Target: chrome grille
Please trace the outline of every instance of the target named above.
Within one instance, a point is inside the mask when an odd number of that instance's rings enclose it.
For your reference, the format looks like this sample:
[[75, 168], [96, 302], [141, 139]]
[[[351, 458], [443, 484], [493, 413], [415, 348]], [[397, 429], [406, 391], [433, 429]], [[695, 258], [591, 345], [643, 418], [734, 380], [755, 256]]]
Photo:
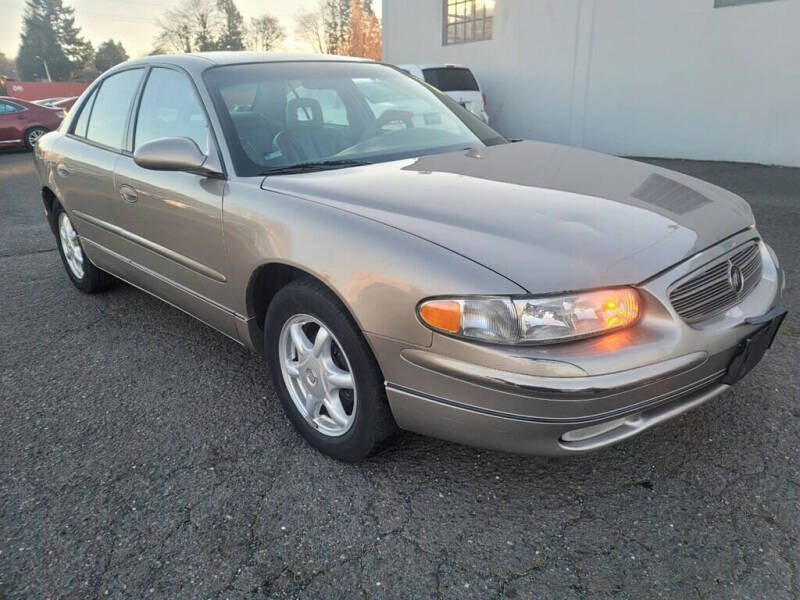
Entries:
[[[753, 289], [760, 279], [762, 266], [760, 249], [757, 240], [736, 248], [726, 255], [702, 267], [678, 282], [669, 294], [669, 299], [677, 313], [686, 321], [690, 323], [702, 321], [718, 314], [737, 304]], [[736, 286], [732, 276], [733, 267], [739, 268], [742, 279], [740, 290]]]

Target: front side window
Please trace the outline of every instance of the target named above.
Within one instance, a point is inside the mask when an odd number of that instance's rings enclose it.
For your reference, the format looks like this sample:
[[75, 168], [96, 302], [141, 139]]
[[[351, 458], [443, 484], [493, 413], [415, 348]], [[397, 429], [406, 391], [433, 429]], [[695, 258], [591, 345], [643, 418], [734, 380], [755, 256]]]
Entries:
[[6, 101], [0, 101], [0, 114], [8, 114], [10, 113], [21, 112], [24, 108], [14, 103]]
[[124, 137], [124, 131], [130, 107], [143, 73], [143, 69], [132, 69], [113, 74], [103, 81], [99, 90], [96, 94], [91, 109], [86, 130], [86, 139], [96, 142], [115, 149], [121, 149]]
[[185, 137], [193, 140], [204, 154], [208, 152], [209, 128], [205, 113], [193, 85], [186, 75], [171, 69], [157, 67], [152, 70], [147, 79], [139, 108], [135, 127], [134, 148], [158, 138], [169, 137]]
[[443, 45], [492, 39], [493, 23], [495, 0], [443, 0], [445, 21]]
[[385, 65], [357, 62], [310, 61], [306, 62], [264, 63], [215, 67], [207, 70], [205, 76], [239, 175], [260, 175], [310, 163], [353, 162], [378, 162], [496, 144], [506, 140], [449, 97], [413, 78]]

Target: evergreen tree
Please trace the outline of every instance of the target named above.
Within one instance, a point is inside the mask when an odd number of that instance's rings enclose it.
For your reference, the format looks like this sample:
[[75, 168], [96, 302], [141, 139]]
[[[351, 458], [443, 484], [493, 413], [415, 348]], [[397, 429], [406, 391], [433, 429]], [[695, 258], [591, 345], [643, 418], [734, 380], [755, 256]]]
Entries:
[[325, 0], [322, 8], [323, 16], [323, 26], [325, 31], [327, 51], [330, 53], [341, 53], [347, 44], [349, 38], [350, 16], [350, 8], [351, 0]]
[[217, 0], [217, 7], [223, 17], [223, 21], [218, 39], [216, 45], [219, 50], [244, 50], [244, 32], [243, 19], [233, 0]]
[[191, 0], [189, 4], [190, 8], [189, 15], [194, 25], [194, 51], [204, 52], [205, 51], [212, 51], [217, 49], [217, 43], [216, 34], [219, 22], [219, 16], [215, 5], [211, 4], [209, 0]]
[[63, 6], [62, 0], [49, 0], [56, 6], [57, 26], [56, 36], [61, 48], [71, 65], [70, 78], [74, 78], [91, 66], [93, 61], [94, 51], [91, 43], [80, 35], [80, 28], [75, 26], [74, 8]]
[[27, 0], [23, 20], [23, 27], [17, 61], [19, 75], [23, 80], [46, 77], [45, 62], [53, 80], [68, 80], [77, 76], [90, 65], [93, 54], [92, 45], [80, 35], [80, 29], [75, 26], [74, 8], [64, 6], [62, 0]]
[[95, 68], [101, 73], [120, 63], [125, 61], [129, 58], [121, 42], [115, 42], [112, 38], [99, 45], [95, 54], [94, 61]]

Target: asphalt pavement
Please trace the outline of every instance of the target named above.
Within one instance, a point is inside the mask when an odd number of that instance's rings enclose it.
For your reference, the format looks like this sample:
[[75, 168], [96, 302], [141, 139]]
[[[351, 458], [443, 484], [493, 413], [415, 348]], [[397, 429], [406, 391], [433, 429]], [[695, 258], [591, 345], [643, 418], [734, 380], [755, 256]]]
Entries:
[[673, 421], [600, 453], [563, 459], [528, 457], [489, 452], [407, 434], [381, 455], [359, 465], [342, 465], [315, 452], [295, 433], [282, 412], [261, 359], [179, 311], [125, 284], [103, 295], [83, 296], [69, 283], [45, 222], [30, 153], [0, 153], [0, 599], [93, 598], [175, 599], [336, 598], [719, 598], [788, 599], [800, 597], [800, 301], [800, 169], [685, 161], [653, 161], [727, 187], [751, 201], [760, 230], [782, 259], [788, 278], [786, 305], [792, 311], [767, 358], [740, 384], [717, 399]]

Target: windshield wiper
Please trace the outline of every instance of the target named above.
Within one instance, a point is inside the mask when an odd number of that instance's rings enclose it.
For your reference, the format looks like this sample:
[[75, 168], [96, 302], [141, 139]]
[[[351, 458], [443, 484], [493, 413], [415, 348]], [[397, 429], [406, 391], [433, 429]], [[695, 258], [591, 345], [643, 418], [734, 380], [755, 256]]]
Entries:
[[373, 164], [375, 164], [369, 161], [352, 159], [341, 159], [337, 160], [330, 160], [311, 162], [299, 163], [292, 165], [277, 167], [261, 173], [264, 176], [293, 174], [320, 171]]

